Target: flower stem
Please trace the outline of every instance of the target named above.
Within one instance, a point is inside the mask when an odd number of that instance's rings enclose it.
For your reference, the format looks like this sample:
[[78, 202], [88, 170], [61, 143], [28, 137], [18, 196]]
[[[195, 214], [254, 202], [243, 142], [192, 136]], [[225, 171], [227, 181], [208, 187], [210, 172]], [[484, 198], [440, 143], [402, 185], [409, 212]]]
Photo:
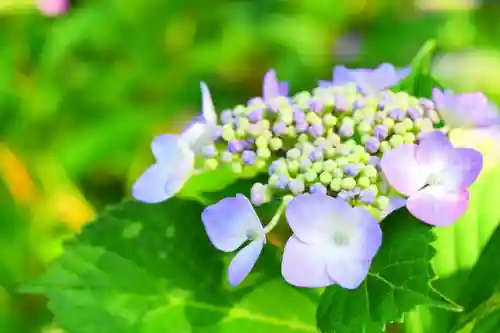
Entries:
[[279, 221], [287, 205], [291, 198], [291, 196], [285, 196], [282, 201], [282, 202], [277, 211], [269, 223], [265, 226], [264, 231], [266, 234], [270, 232], [275, 228]]

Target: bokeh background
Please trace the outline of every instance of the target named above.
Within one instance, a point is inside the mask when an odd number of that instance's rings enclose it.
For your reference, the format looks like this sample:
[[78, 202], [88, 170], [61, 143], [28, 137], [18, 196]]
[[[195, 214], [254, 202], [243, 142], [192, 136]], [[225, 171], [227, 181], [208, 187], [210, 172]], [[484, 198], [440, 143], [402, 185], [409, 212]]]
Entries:
[[276, 69], [280, 79], [290, 81], [293, 92], [313, 88], [318, 79], [330, 79], [333, 65], [375, 66], [382, 62], [391, 62], [398, 66], [406, 66], [422, 44], [429, 38], [437, 39], [439, 50], [434, 66], [434, 75], [445, 85], [459, 91], [481, 90], [496, 102], [500, 102], [499, 78], [500, 74], [500, 2], [493, 0], [209, 0], [74, 0], [68, 13], [57, 17], [46, 17], [39, 12], [32, 0], [0, 0], [0, 333], [59, 332], [43, 298], [16, 294], [18, 285], [40, 274], [51, 260], [60, 253], [62, 240], [70, 237], [107, 205], [115, 203], [128, 196], [130, 186], [150, 160], [149, 143], [153, 136], [168, 131], [176, 131], [200, 110], [199, 82], [203, 80], [209, 85], [218, 110], [246, 101], [260, 93], [263, 74], [271, 67]]

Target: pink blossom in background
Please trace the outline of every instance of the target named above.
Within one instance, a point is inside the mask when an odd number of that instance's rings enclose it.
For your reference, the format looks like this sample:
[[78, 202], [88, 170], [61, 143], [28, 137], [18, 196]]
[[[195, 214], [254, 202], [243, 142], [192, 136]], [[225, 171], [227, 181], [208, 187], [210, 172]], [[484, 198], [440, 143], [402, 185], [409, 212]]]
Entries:
[[69, 0], [38, 0], [38, 7], [42, 12], [48, 16], [57, 16], [66, 13], [69, 7]]

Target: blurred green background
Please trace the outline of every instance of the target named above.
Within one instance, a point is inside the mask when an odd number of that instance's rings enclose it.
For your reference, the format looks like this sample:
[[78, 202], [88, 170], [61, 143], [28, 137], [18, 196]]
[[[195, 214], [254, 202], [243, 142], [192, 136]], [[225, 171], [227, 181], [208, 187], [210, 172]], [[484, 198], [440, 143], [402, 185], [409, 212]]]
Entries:
[[65, 15], [54, 18], [44, 17], [35, 7], [32, 0], [0, 0], [0, 333], [57, 332], [43, 298], [16, 295], [15, 290], [19, 284], [40, 274], [44, 268], [61, 250], [61, 240], [72, 235], [106, 205], [114, 203], [129, 195], [130, 185], [150, 161], [149, 142], [153, 136], [166, 131], [176, 131], [198, 112], [200, 103], [199, 80], [208, 83], [218, 110], [240, 103], [260, 94], [263, 74], [271, 67], [277, 69], [280, 80], [289, 80], [293, 91], [312, 88], [318, 79], [330, 79], [333, 65], [375, 66], [382, 62], [391, 62], [398, 66], [405, 66], [424, 42], [431, 37], [438, 41], [439, 54], [434, 65], [434, 73], [443, 84], [459, 91], [481, 90], [494, 100], [500, 102], [500, 90], [497, 83], [500, 75], [500, 5], [496, 1], [462, 0], [262, 0], [239, 1], [219, 0], [74, 0], [71, 10]]

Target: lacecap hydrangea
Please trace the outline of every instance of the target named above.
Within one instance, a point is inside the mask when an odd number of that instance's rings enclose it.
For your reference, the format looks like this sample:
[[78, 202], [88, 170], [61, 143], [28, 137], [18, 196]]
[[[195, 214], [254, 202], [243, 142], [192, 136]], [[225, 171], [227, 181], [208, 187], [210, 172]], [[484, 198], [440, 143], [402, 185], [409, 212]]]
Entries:
[[[482, 169], [483, 156], [475, 149], [454, 147], [448, 137], [449, 130], [456, 127], [486, 127], [498, 124], [496, 108], [480, 93], [454, 95], [451, 91], [435, 90], [432, 99], [417, 98], [402, 92], [389, 90], [411, 73], [409, 69], [396, 70], [391, 64], [383, 64], [374, 69], [349, 69], [341, 66], [333, 69], [333, 81], [323, 81], [313, 90], [290, 94], [287, 83], [278, 81], [275, 70], [268, 71], [264, 78], [262, 96], [250, 99], [248, 103], [216, 113], [208, 87], [202, 82], [202, 113], [179, 135], [167, 134], [156, 137], [150, 146], [156, 161], [141, 175], [133, 187], [133, 195], [137, 200], [148, 203], [162, 202], [174, 196], [193, 174], [229, 165], [234, 173], [241, 174], [247, 169], [259, 170], [269, 176], [266, 183], [255, 183], [249, 192], [226, 198], [206, 208], [200, 216], [209, 239], [216, 248], [225, 252], [237, 252], [228, 267], [228, 281], [234, 286], [240, 284], [251, 271], [266, 243], [266, 237], [284, 216], [293, 233], [284, 246], [281, 273], [287, 282], [296, 286], [316, 288], [337, 284], [346, 289], [356, 289], [367, 276], [372, 261], [383, 241], [379, 223], [392, 211], [405, 206], [409, 212], [424, 223], [436, 226], [447, 226], [458, 220], [467, 209], [469, 200], [468, 187], [475, 181]], [[264, 225], [253, 208], [273, 201], [281, 202], [275, 216]]]

